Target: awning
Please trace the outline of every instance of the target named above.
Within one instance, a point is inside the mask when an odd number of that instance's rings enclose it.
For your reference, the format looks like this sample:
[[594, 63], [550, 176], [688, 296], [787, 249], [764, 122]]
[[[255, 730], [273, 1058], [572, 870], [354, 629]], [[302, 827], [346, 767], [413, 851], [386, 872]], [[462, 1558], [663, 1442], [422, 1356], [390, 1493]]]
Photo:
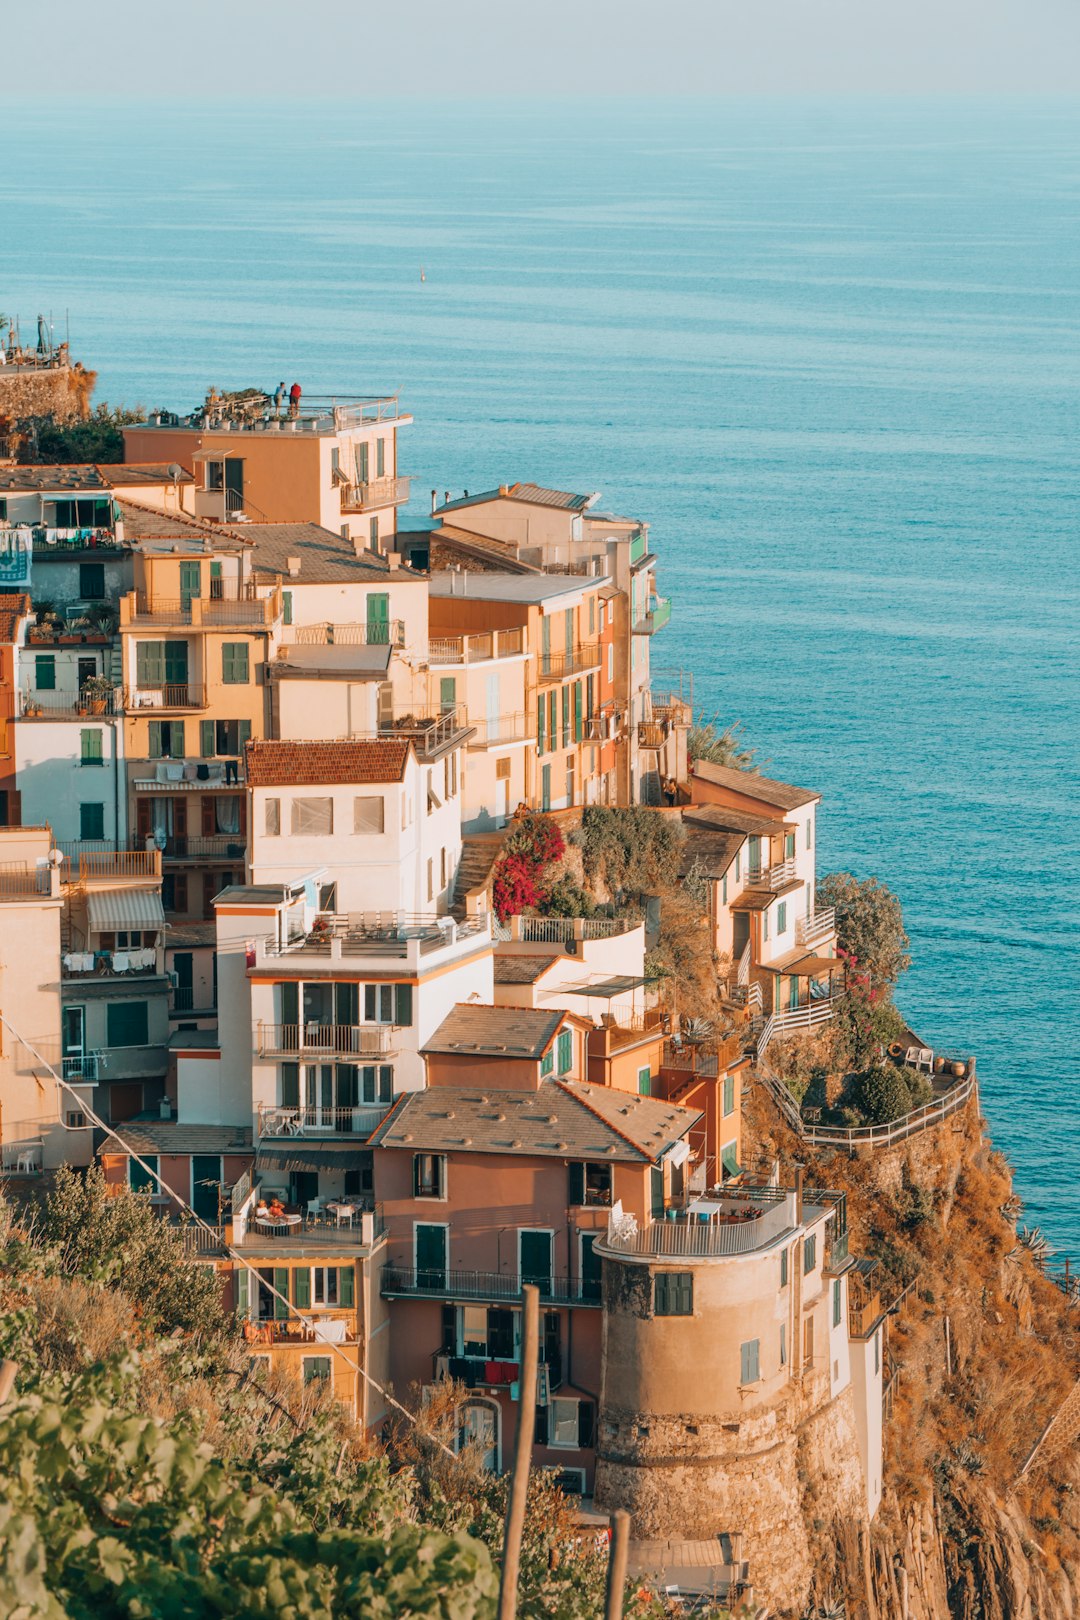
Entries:
[[810, 955], [797, 960], [789, 965], [770, 965], [770, 970], [786, 976], [799, 977], [818, 977], [844, 968], [842, 959]]
[[163, 928], [165, 921], [159, 889], [134, 889], [118, 887], [114, 889], [91, 890], [88, 895], [88, 921], [91, 932], [139, 930], [157, 931]]
[[362, 1150], [366, 1139], [360, 1136], [356, 1142], [329, 1142], [310, 1145], [294, 1140], [280, 1146], [259, 1146], [255, 1162], [256, 1170], [283, 1170], [289, 1172], [323, 1169], [347, 1169], [346, 1159]]
[[562, 987], [564, 993], [570, 993], [586, 997], [596, 997], [607, 999], [656, 983], [658, 976], [637, 976], [623, 975], [604, 980], [581, 984], [568, 984]]

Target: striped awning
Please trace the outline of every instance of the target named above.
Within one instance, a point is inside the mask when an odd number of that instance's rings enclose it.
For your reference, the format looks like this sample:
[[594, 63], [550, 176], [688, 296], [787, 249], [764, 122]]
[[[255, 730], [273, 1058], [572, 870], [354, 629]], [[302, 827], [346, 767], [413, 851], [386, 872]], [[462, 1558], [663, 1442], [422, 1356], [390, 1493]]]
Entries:
[[362, 1140], [356, 1143], [344, 1142], [309, 1144], [294, 1140], [280, 1146], [259, 1145], [256, 1160], [256, 1169], [292, 1172], [319, 1169], [347, 1169], [346, 1158], [357, 1156], [362, 1147]]
[[136, 889], [118, 887], [114, 889], [91, 890], [87, 898], [89, 929], [94, 932], [163, 929], [165, 920], [159, 888]]

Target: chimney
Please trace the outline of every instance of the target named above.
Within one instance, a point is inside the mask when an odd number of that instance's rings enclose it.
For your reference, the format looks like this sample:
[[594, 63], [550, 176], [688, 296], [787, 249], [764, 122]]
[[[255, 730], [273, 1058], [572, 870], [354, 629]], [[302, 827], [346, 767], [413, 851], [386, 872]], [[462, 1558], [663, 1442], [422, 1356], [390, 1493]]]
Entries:
[[499, 493], [500, 497], [506, 497], [509, 492], [509, 486], [503, 485], [499, 485]]
[[431, 515], [434, 516], [437, 508], [437, 491], [432, 488], [431, 495]]
[[450, 499], [450, 493], [448, 490], [444, 492], [444, 504], [448, 504]]
[[301, 558], [297, 556], [289, 556], [286, 560], [287, 572], [292, 579], [298, 577], [301, 571]]
[[796, 1225], [801, 1225], [803, 1217], [803, 1195], [805, 1172], [805, 1167], [798, 1163], [795, 1167], [795, 1219]]

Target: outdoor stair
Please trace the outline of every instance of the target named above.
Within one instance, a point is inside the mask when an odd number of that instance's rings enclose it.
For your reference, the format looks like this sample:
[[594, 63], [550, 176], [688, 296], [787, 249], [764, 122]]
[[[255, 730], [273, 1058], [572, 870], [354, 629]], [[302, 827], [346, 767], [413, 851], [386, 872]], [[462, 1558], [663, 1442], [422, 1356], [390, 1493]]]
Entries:
[[502, 847], [505, 834], [501, 833], [468, 834], [463, 837], [461, 858], [456, 875], [454, 897], [450, 907], [451, 915], [458, 921], [464, 921], [468, 913], [468, 895], [487, 888], [493, 867]]

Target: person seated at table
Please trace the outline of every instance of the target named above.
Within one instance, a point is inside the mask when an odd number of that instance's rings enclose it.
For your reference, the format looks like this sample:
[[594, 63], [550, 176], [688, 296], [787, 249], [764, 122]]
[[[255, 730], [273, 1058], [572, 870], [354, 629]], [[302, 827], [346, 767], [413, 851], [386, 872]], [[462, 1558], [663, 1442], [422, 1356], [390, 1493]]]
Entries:
[[264, 1219], [268, 1217], [268, 1208], [265, 1199], [260, 1199], [257, 1204], [255, 1210], [255, 1216], [256, 1220]]
[[275, 1195], [270, 1200], [268, 1211], [268, 1215], [271, 1220], [280, 1220], [285, 1214], [285, 1209], [283, 1204], [279, 1198]]

